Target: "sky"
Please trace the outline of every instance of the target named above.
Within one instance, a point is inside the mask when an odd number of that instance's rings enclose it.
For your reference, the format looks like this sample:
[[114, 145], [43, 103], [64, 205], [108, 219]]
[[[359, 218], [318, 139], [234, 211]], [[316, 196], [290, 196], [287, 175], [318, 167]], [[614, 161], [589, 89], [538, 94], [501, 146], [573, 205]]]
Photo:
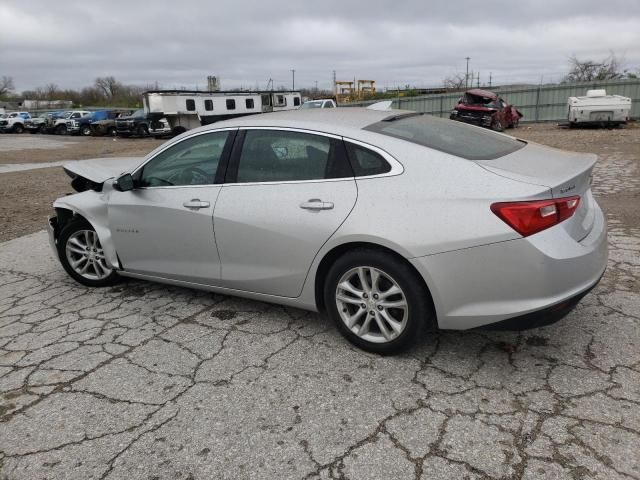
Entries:
[[112, 75], [125, 84], [148, 85], [157, 83], [161, 88], [205, 88], [207, 75], [219, 76], [223, 88], [266, 88], [269, 78], [277, 86], [291, 87], [295, 69], [295, 88], [331, 88], [334, 69], [338, 80], [374, 79], [378, 88], [442, 86], [443, 78], [466, 71], [466, 57], [470, 57], [469, 70], [480, 73], [480, 83], [484, 85], [492, 74], [492, 84], [557, 82], [567, 73], [569, 56], [600, 61], [614, 51], [627, 69], [640, 70], [640, 0], [491, 0], [477, 1], [447, 0], [363, 1], [256, 0], [176, 1], [154, 0], [150, 2], [113, 0], [103, 1], [0, 0], [0, 76], [12, 76], [17, 92], [53, 83], [62, 88], [79, 88], [93, 84], [96, 77]]

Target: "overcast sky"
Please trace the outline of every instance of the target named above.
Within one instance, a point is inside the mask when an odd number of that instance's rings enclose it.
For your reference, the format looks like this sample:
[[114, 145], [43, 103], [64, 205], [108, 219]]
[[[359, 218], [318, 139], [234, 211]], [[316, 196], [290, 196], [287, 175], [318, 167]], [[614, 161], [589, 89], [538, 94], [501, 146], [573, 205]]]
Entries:
[[494, 83], [559, 81], [567, 69], [568, 56], [600, 60], [614, 50], [629, 68], [640, 69], [640, 0], [524, 0], [498, 1], [415, 0], [407, 1], [292, 0], [284, 1], [217, 0], [212, 2], [184, 0], [104, 1], [0, 0], [0, 75], [12, 76], [18, 91], [54, 83], [66, 89], [91, 85], [97, 76], [112, 75], [124, 83], [147, 85], [157, 82], [162, 88], [205, 87], [207, 75], [219, 75], [223, 88], [265, 88], [269, 77], [278, 85], [290, 87], [294, 68], [296, 87], [330, 88], [334, 69], [339, 80], [375, 79], [378, 87], [394, 87], [398, 85], [438, 86], [446, 76], [465, 71], [465, 57], [470, 56], [470, 70], [479, 71], [482, 84], [492, 71]]

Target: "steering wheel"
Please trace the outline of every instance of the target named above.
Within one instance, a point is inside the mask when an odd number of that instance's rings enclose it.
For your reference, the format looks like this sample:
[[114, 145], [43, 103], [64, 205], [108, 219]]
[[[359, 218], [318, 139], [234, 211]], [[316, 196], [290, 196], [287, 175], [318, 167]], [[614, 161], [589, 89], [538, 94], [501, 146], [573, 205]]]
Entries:
[[179, 176], [182, 184], [191, 185], [203, 185], [211, 182], [211, 176], [207, 172], [202, 169], [198, 167], [187, 167], [181, 172]]

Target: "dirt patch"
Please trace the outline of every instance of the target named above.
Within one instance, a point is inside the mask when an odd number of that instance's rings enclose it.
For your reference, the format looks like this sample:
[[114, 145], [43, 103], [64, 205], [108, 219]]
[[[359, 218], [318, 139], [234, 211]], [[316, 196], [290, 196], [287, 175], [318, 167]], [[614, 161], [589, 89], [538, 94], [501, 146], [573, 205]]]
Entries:
[[[6, 164], [29, 163], [35, 163], [108, 157], [120, 157], [141, 156], [145, 155], [167, 140], [147, 138], [91, 137], [75, 137], [43, 135], [33, 135], [34, 139], [45, 138], [54, 141], [68, 142], [61, 147], [47, 150], [28, 148], [4, 151], [0, 151], [0, 163]], [[0, 141], [16, 142], [17, 146], [28, 142], [32, 135], [10, 135], [4, 134], [0, 137]]]

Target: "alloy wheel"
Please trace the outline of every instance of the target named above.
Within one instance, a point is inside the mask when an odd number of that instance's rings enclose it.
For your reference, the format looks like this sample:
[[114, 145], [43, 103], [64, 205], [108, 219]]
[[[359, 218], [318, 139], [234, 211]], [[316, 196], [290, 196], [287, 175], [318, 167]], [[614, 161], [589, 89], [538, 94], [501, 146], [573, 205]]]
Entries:
[[335, 296], [338, 312], [345, 325], [356, 335], [366, 341], [376, 343], [387, 343], [398, 337], [404, 330], [407, 324], [409, 311], [407, 299], [400, 285], [389, 275], [380, 269], [369, 266], [360, 266], [351, 269], [342, 276], [337, 285]]
[[112, 273], [112, 269], [106, 265], [104, 252], [95, 231], [91, 230], [78, 230], [69, 237], [66, 243], [65, 249], [68, 262], [72, 269], [79, 275], [90, 280], [101, 280], [107, 277]]

